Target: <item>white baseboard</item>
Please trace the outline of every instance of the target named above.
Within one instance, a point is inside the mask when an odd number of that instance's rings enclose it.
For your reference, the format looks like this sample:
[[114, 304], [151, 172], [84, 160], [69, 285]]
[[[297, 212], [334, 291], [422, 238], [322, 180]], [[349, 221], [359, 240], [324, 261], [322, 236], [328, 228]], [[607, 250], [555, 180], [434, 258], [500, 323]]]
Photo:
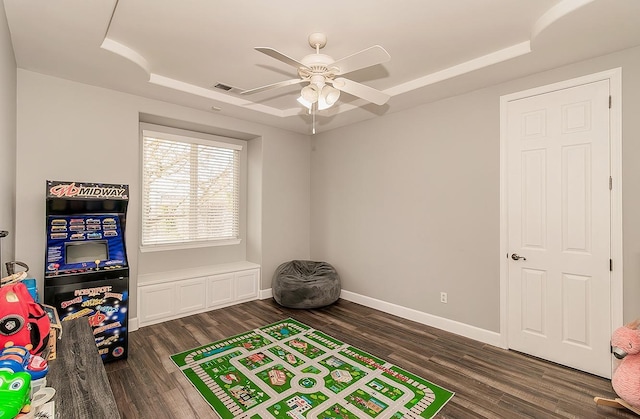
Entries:
[[135, 331], [139, 329], [139, 322], [137, 317], [135, 318], [130, 318], [128, 321], [128, 328], [130, 332], [131, 332]]
[[270, 288], [265, 290], [261, 290], [260, 289], [258, 298], [261, 300], [268, 299], [273, 297], [272, 290], [271, 288]]
[[353, 302], [410, 320], [443, 330], [481, 342], [498, 347], [502, 347], [501, 342], [501, 336], [499, 333], [480, 328], [452, 320], [433, 315], [416, 310], [355, 293], [350, 291], [342, 290], [341, 294], [341, 298]]
[[[504, 347], [501, 342], [501, 336], [499, 333], [480, 328], [456, 321], [444, 318], [394, 304], [345, 290], [342, 290], [340, 297], [345, 300], [360, 304], [390, 314], [443, 330], [481, 342], [498, 347]], [[264, 300], [272, 297], [272, 288], [259, 291], [259, 299]]]

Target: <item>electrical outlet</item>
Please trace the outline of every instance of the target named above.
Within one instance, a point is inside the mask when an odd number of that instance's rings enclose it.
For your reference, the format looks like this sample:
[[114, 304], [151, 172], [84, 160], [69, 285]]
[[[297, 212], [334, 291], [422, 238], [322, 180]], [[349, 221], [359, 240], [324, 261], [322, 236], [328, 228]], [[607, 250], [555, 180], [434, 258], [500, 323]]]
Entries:
[[441, 292], [440, 295], [440, 302], [443, 303], [447, 303], [448, 301], [448, 297], [446, 292]]

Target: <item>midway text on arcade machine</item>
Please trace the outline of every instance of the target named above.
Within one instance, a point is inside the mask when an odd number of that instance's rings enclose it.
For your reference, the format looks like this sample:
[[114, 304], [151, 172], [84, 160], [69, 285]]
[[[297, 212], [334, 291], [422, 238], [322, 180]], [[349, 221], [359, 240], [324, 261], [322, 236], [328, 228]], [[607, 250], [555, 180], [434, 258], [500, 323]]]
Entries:
[[51, 181], [47, 181], [46, 210], [46, 227], [45, 284], [44, 289], [45, 303], [56, 307], [62, 322], [80, 317], [86, 317], [92, 327], [97, 347], [104, 362], [127, 358], [129, 275], [124, 237], [129, 190], [128, 185]]

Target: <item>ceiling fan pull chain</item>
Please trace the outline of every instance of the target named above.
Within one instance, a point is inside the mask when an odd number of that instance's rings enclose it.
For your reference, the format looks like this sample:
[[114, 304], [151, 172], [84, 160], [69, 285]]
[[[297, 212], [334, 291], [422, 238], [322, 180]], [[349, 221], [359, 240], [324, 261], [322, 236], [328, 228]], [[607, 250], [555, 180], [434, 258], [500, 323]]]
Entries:
[[315, 119], [316, 113], [317, 102], [313, 104], [312, 105], [312, 134], [315, 134], [316, 132], [315, 126], [316, 122], [316, 117]]

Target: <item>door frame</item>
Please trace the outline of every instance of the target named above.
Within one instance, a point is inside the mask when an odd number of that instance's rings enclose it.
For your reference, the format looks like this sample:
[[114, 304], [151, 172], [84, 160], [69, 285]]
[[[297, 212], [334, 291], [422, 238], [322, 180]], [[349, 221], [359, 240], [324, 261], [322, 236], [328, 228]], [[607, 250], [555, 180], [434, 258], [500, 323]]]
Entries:
[[610, 174], [613, 179], [611, 193], [611, 238], [610, 249], [613, 269], [610, 273], [611, 295], [611, 332], [623, 324], [623, 278], [622, 207], [622, 68], [616, 68], [609, 70], [502, 96], [500, 98], [500, 257], [500, 341], [503, 348], [508, 349], [508, 204], [507, 187], [508, 183], [507, 174], [507, 108], [508, 102], [603, 80], [609, 80], [611, 98], [610, 117]]

